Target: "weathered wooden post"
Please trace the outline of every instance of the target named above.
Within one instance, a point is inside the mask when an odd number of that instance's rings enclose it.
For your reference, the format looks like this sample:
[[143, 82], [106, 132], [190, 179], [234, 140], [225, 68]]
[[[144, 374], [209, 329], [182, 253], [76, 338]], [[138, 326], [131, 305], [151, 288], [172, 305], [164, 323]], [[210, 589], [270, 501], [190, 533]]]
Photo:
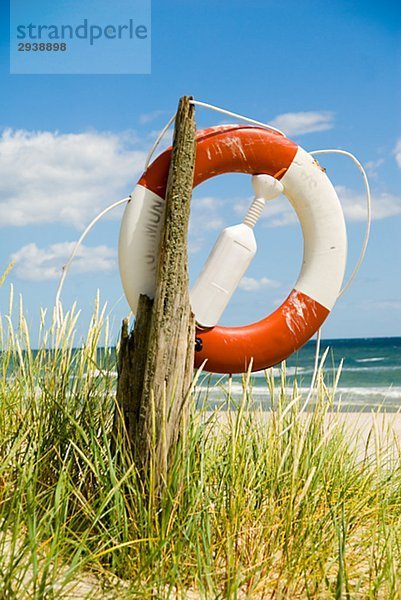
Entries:
[[134, 330], [129, 334], [127, 321], [122, 325], [119, 361], [119, 370], [115, 427], [118, 427], [119, 414], [123, 416], [127, 433], [134, 458], [145, 477], [153, 458], [158, 486], [166, 476], [169, 452], [177, 437], [188, 410], [188, 394], [193, 376], [195, 324], [189, 301], [187, 255], [187, 236], [196, 149], [194, 109], [189, 97], [181, 97], [176, 117], [171, 159], [166, 194], [166, 209], [158, 262], [155, 297], [153, 301], [146, 296], [140, 297]]

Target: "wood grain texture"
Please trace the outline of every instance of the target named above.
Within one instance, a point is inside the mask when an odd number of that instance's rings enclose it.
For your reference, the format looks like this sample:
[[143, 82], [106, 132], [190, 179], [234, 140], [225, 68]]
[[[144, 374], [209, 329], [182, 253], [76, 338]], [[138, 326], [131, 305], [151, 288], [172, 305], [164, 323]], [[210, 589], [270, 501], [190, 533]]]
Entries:
[[[190, 308], [187, 247], [187, 236], [192, 190], [196, 147], [194, 109], [189, 97], [183, 97], [180, 101], [176, 118], [171, 159], [166, 194], [166, 210], [161, 241], [156, 280], [156, 293], [153, 301], [145, 296], [140, 297], [134, 332], [128, 334], [128, 324], [123, 322], [119, 355], [119, 374], [117, 392], [117, 402], [138, 467], [146, 474], [152, 461], [154, 475], [160, 483], [167, 475], [169, 450], [176, 441], [187, 414], [190, 388], [193, 376], [195, 328], [195, 320]], [[119, 424], [116, 417], [115, 428]]]

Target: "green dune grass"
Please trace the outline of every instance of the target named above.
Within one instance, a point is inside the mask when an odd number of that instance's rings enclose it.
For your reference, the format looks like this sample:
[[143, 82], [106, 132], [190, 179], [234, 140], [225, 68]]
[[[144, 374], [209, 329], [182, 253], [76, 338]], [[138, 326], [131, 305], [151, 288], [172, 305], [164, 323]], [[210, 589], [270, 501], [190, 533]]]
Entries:
[[115, 355], [109, 344], [107, 318], [97, 302], [86, 338], [81, 343], [74, 337], [78, 314], [75, 308], [50, 324], [42, 312], [39, 349], [33, 352], [23, 308], [0, 317], [0, 598], [25, 598], [104, 597], [117, 598], [397, 598], [401, 593], [401, 475], [399, 451], [390, 434], [381, 442], [374, 425], [370, 434], [375, 452], [359, 451], [335, 414], [327, 427], [326, 414], [333, 409], [334, 390], [326, 387], [322, 370], [318, 374], [312, 412], [300, 414], [301, 403], [296, 384], [288, 395], [284, 364], [279, 379], [266, 372], [266, 394], [271, 395], [274, 409], [268, 418], [253, 407], [250, 374], [243, 376], [243, 399], [236, 405], [227, 390], [221, 390], [225, 411], [193, 410], [172, 456], [172, 464], [159, 506], [152, 490], [146, 503], [135, 468], [124, 449], [123, 439], [118, 439], [116, 451], [111, 453], [111, 431], [115, 401]]

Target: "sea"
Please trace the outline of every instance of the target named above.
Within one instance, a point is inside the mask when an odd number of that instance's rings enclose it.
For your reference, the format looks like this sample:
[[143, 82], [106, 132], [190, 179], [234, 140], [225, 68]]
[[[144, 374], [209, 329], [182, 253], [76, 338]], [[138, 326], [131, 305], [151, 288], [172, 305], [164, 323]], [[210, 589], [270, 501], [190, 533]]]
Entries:
[[[330, 393], [333, 389], [340, 365], [341, 371], [335, 393], [331, 395], [331, 401], [336, 409], [347, 411], [367, 411], [381, 409], [391, 413], [401, 410], [401, 337], [385, 338], [329, 339], [321, 341], [319, 356], [320, 360], [328, 348], [323, 367], [324, 381]], [[229, 391], [231, 399], [240, 400], [243, 394], [242, 375], [233, 375], [231, 381], [228, 376], [202, 375], [197, 385], [198, 405], [206, 405], [212, 409], [225, 407]], [[312, 340], [287, 359], [285, 368], [286, 380], [285, 386], [290, 396], [295, 376], [301, 397], [307, 398], [314, 369], [316, 349], [316, 341]], [[251, 375], [252, 397], [254, 404], [267, 410], [271, 409], [271, 395], [267, 385], [265, 372], [258, 372]], [[277, 365], [272, 372], [277, 390], [282, 376], [282, 366]]]

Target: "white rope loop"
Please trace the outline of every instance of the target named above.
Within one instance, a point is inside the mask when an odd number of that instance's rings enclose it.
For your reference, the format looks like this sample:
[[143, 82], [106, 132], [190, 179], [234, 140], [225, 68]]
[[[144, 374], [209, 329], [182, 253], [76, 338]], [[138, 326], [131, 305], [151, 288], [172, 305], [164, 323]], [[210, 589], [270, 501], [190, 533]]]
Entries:
[[259, 126], [276, 132], [285, 137], [285, 133], [273, 126], [268, 124], [248, 117], [210, 104], [201, 101], [191, 100], [190, 103], [197, 106], [203, 107], [240, 120], [254, 124]]
[[157, 137], [149, 152], [145, 161], [144, 167], [144, 171], [146, 171], [149, 166], [151, 159], [164, 136], [167, 132], [170, 127], [175, 120], [176, 116], [176, 112], [168, 121]]
[[56, 318], [57, 326], [60, 326], [62, 318], [62, 312], [60, 299], [63, 285], [72, 262], [80, 246], [87, 235], [97, 222], [101, 220], [105, 215], [115, 208], [128, 202], [130, 198], [130, 196], [115, 202], [99, 213], [88, 225], [76, 243], [66, 263], [62, 268], [62, 274], [57, 289], [55, 299]]
[[370, 235], [371, 223], [371, 193], [368, 178], [365, 170], [359, 160], [350, 152], [338, 149], [327, 149], [325, 150], [318, 150], [310, 152], [311, 155], [326, 154], [334, 153], [346, 156], [352, 159], [357, 166], [362, 175], [364, 183], [366, 195], [366, 204], [367, 220], [364, 240], [360, 254], [356, 264], [348, 280], [339, 293], [338, 297], [341, 297], [350, 286], [357, 274], [363, 262], [366, 252]]

